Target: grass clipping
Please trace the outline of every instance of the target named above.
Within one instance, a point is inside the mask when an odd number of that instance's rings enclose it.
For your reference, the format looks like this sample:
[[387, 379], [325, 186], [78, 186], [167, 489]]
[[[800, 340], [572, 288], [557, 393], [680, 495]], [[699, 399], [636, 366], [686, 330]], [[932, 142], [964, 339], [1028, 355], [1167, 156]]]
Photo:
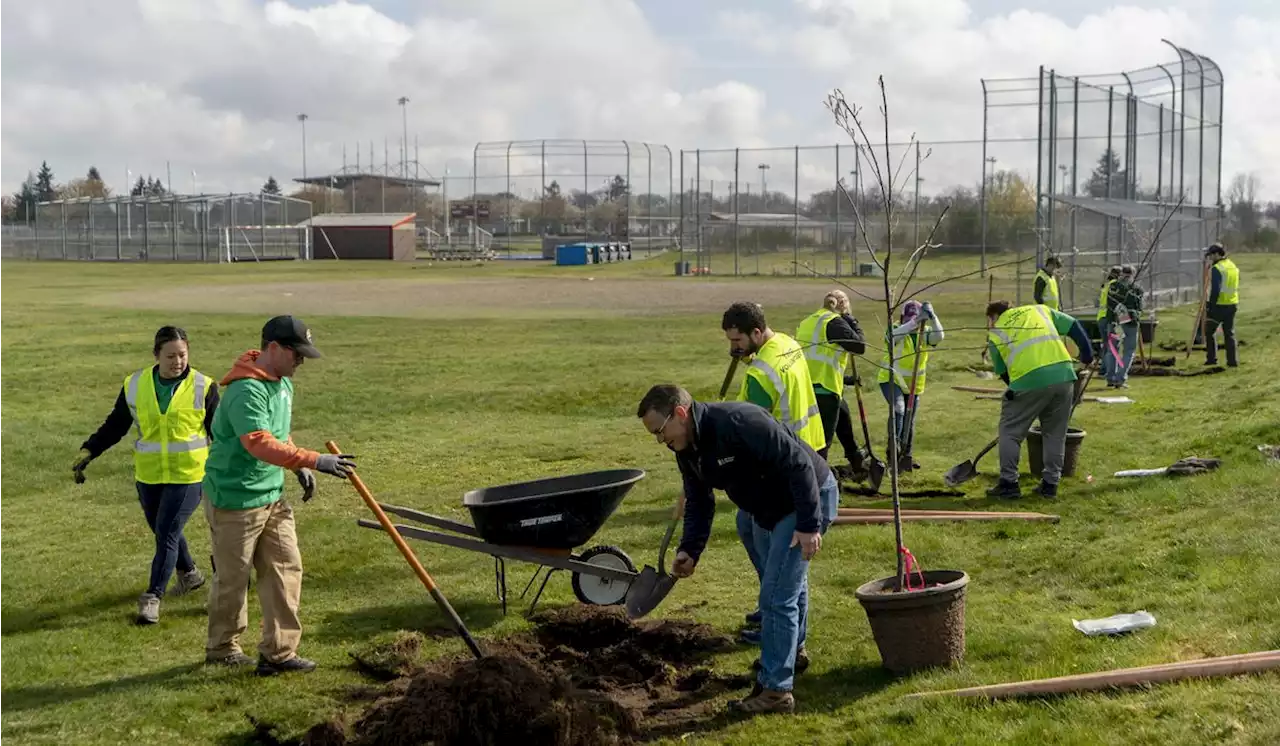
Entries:
[[731, 640], [704, 625], [678, 620], [632, 622], [619, 607], [576, 606], [537, 614], [532, 632], [488, 645], [485, 659], [457, 658], [436, 661], [395, 682], [343, 734], [331, 722], [318, 725], [307, 734], [302, 743], [347, 746], [370, 744], [452, 744], [484, 746], [502, 744], [590, 746], [625, 743], [679, 733], [708, 718], [714, 697], [751, 684], [747, 676], [726, 677], [693, 665], [734, 646]]

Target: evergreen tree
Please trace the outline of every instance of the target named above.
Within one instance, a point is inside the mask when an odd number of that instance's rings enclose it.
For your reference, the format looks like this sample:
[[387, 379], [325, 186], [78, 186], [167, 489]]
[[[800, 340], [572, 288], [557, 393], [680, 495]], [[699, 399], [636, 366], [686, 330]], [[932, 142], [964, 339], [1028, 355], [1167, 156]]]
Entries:
[[[1100, 157], [1097, 164], [1084, 186], [1084, 192], [1088, 195], [1094, 197], [1103, 197], [1122, 198], [1126, 197], [1127, 170], [1123, 168], [1119, 158], [1113, 149], [1108, 148]], [[1108, 174], [1110, 178], [1108, 183]]]
[[38, 200], [43, 202], [47, 201], [51, 201], [57, 198], [57, 191], [53, 182], [53, 174], [46, 161], [42, 161], [42, 165], [36, 177], [35, 193]]
[[274, 178], [274, 176], [270, 176], [264, 184], [261, 190], [263, 193], [273, 195], [279, 195], [281, 192], [280, 188], [277, 182]]
[[14, 222], [24, 223], [34, 219], [35, 215], [35, 204], [37, 200], [37, 194], [32, 180], [29, 176], [20, 189], [14, 196]]
[[143, 176], [139, 176], [137, 180], [132, 187], [130, 191], [130, 195], [137, 197], [146, 195], [147, 189], [147, 183]]

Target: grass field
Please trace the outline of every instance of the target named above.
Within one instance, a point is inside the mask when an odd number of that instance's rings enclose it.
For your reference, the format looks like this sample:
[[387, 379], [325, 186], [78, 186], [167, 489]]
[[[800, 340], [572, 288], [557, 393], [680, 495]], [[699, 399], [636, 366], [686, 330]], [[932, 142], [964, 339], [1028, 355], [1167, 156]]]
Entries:
[[[304, 563], [302, 653], [322, 663], [310, 676], [268, 678], [202, 667], [206, 589], [164, 602], [159, 626], [134, 627], [135, 600], [145, 585], [152, 544], [133, 490], [131, 460], [124, 442], [89, 467], [87, 484], [73, 485], [70, 469], [79, 444], [105, 417], [126, 373], [150, 362], [150, 337], [162, 323], [189, 329], [193, 366], [219, 378], [272, 314], [295, 311], [312, 326], [325, 359], [306, 363], [296, 378], [295, 442], [319, 449], [328, 438], [359, 457], [361, 475], [379, 499], [466, 520], [460, 497], [469, 488], [601, 468], [636, 467], [649, 471], [596, 538], [627, 550], [636, 564], [651, 563], [678, 485], [673, 461], [633, 417], [638, 399], [653, 382], [679, 381], [700, 397], [714, 397], [727, 357], [718, 317], [728, 299], [762, 297], [776, 328], [790, 332], [831, 284], [823, 280], [672, 278], [670, 256], [604, 267], [304, 264], [141, 266], [6, 262], [3, 266], [3, 739], [12, 744], [247, 743], [253, 717], [293, 734], [344, 707], [343, 689], [362, 682], [347, 656], [356, 645], [406, 629], [438, 630], [444, 621], [386, 536], [354, 526], [368, 512], [349, 485], [329, 478], [313, 501], [296, 505]], [[1081, 405], [1075, 420], [1087, 430], [1080, 477], [1066, 481], [1056, 503], [1027, 497], [1020, 508], [1059, 513], [1061, 523], [907, 524], [905, 541], [924, 566], [969, 572], [967, 661], [959, 668], [894, 679], [884, 673], [854, 588], [893, 571], [891, 526], [834, 527], [812, 569], [811, 669], [797, 681], [798, 716], [710, 724], [688, 740], [711, 743], [801, 743], [1272, 744], [1280, 742], [1280, 674], [1169, 685], [1145, 691], [1016, 702], [904, 701], [905, 693], [1280, 648], [1280, 466], [1265, 464], [1255, 445], [1280, 442], [1280, 266], [1274, 258], [1243, 256], [1242, 368], [1215, 377], [1133, 379], [1129, 406]], [[984, 384], [964, 369], [978, 361], [986, 284], [975, 279], [931, 296], [948, 329], [946, 351], [936, 353], [919, 419], [916, 452], [925, 469], [905, 478], [905, 487], [941, 486], [941, 472], [972, 455], [994, 434], [999, 404], [949, 389], [952, 384]], [[691, 617], [733, 634], [755, 601], [730, 511], [721, 507], [711, 544], [695, 578], [680, 583], [656, 615]], [[524, 628], [520, 604], [501, 616], [489, 557], [417, 542], [413, 546], [475, 634], [487, 639]], [[1158, 626], [1122, 639], [1085, 638], [1070, 621], [1140, 609], [1154, 613]], [[1162, 466], [1191, 454], [1225, 459], [1217, 473], [1186, 479], [1114, 480], [1114, 470]], [[962, 500], [911, 500], [909, 507], [985, 508], [996, 459], [989, 455]], [[1187, 339], [1193, 308], [1160, 313], [1161, 340]], [[208, 572], [208, 529], [199, 511], [185, 532], [202, 569]], [[558, 573], [543, 599], [550, 606], [574, 603], [568, 580]], [[715, 662], [722, 670], [744, 670], [757, 652], [746, 647]], [[886, 408], [877, 393], [868, 398], [877, 449]], [[457, 639], [433, 636], [427, 654], [461, 652]], [[510, 563], [508, 579], [517, 594], [533, 567]], [[246, 651], [257, 643], [258, 605], [252, 598]], [[854, 311], [871, 327], [874, 306], [858, 300]], [[845, 496], [843, 505], [883, 506], [886, 502]], [[1196, 353], [1180, 367], [1199, 368], [1203, 353]]]

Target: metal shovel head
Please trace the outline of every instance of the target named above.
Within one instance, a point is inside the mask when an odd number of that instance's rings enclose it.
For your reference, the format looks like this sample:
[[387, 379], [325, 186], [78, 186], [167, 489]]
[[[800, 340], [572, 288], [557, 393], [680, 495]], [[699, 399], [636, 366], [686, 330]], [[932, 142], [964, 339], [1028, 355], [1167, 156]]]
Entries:
[[873, 456], [868, 455], [870, 462], [869, 470], [870, 479], [870, 483], [873, 490], [878, 491], [882, 483], [886, 470], [886, 466], [884, 462]]
[[953, 467], [944, 474], [943, 478], [945, 486], [952, 487], [968, 481], [975, 477], [978, 473], [974, 462], [970, 460], [957, 465]]
[[671, 591], [677, 579], [674, 575], [662, 573], [647, 564], [629, 587], [625, 601], [625, 605], [628, 616], [632, 619], [642, 618], [654, 610]]

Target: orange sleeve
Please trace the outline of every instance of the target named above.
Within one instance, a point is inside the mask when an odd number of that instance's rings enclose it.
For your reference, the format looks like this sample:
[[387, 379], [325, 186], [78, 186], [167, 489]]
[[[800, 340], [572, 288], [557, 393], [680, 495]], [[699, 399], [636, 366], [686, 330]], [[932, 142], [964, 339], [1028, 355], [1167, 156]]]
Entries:
[[240, 437], [240, 442], [249, 454], [262, 461], [292, 470], [315, 467], [319, 453], [293, 445], [291, 437], [287, 443], [279, 441], [268, 431], [260, 430], [248, 433]]

